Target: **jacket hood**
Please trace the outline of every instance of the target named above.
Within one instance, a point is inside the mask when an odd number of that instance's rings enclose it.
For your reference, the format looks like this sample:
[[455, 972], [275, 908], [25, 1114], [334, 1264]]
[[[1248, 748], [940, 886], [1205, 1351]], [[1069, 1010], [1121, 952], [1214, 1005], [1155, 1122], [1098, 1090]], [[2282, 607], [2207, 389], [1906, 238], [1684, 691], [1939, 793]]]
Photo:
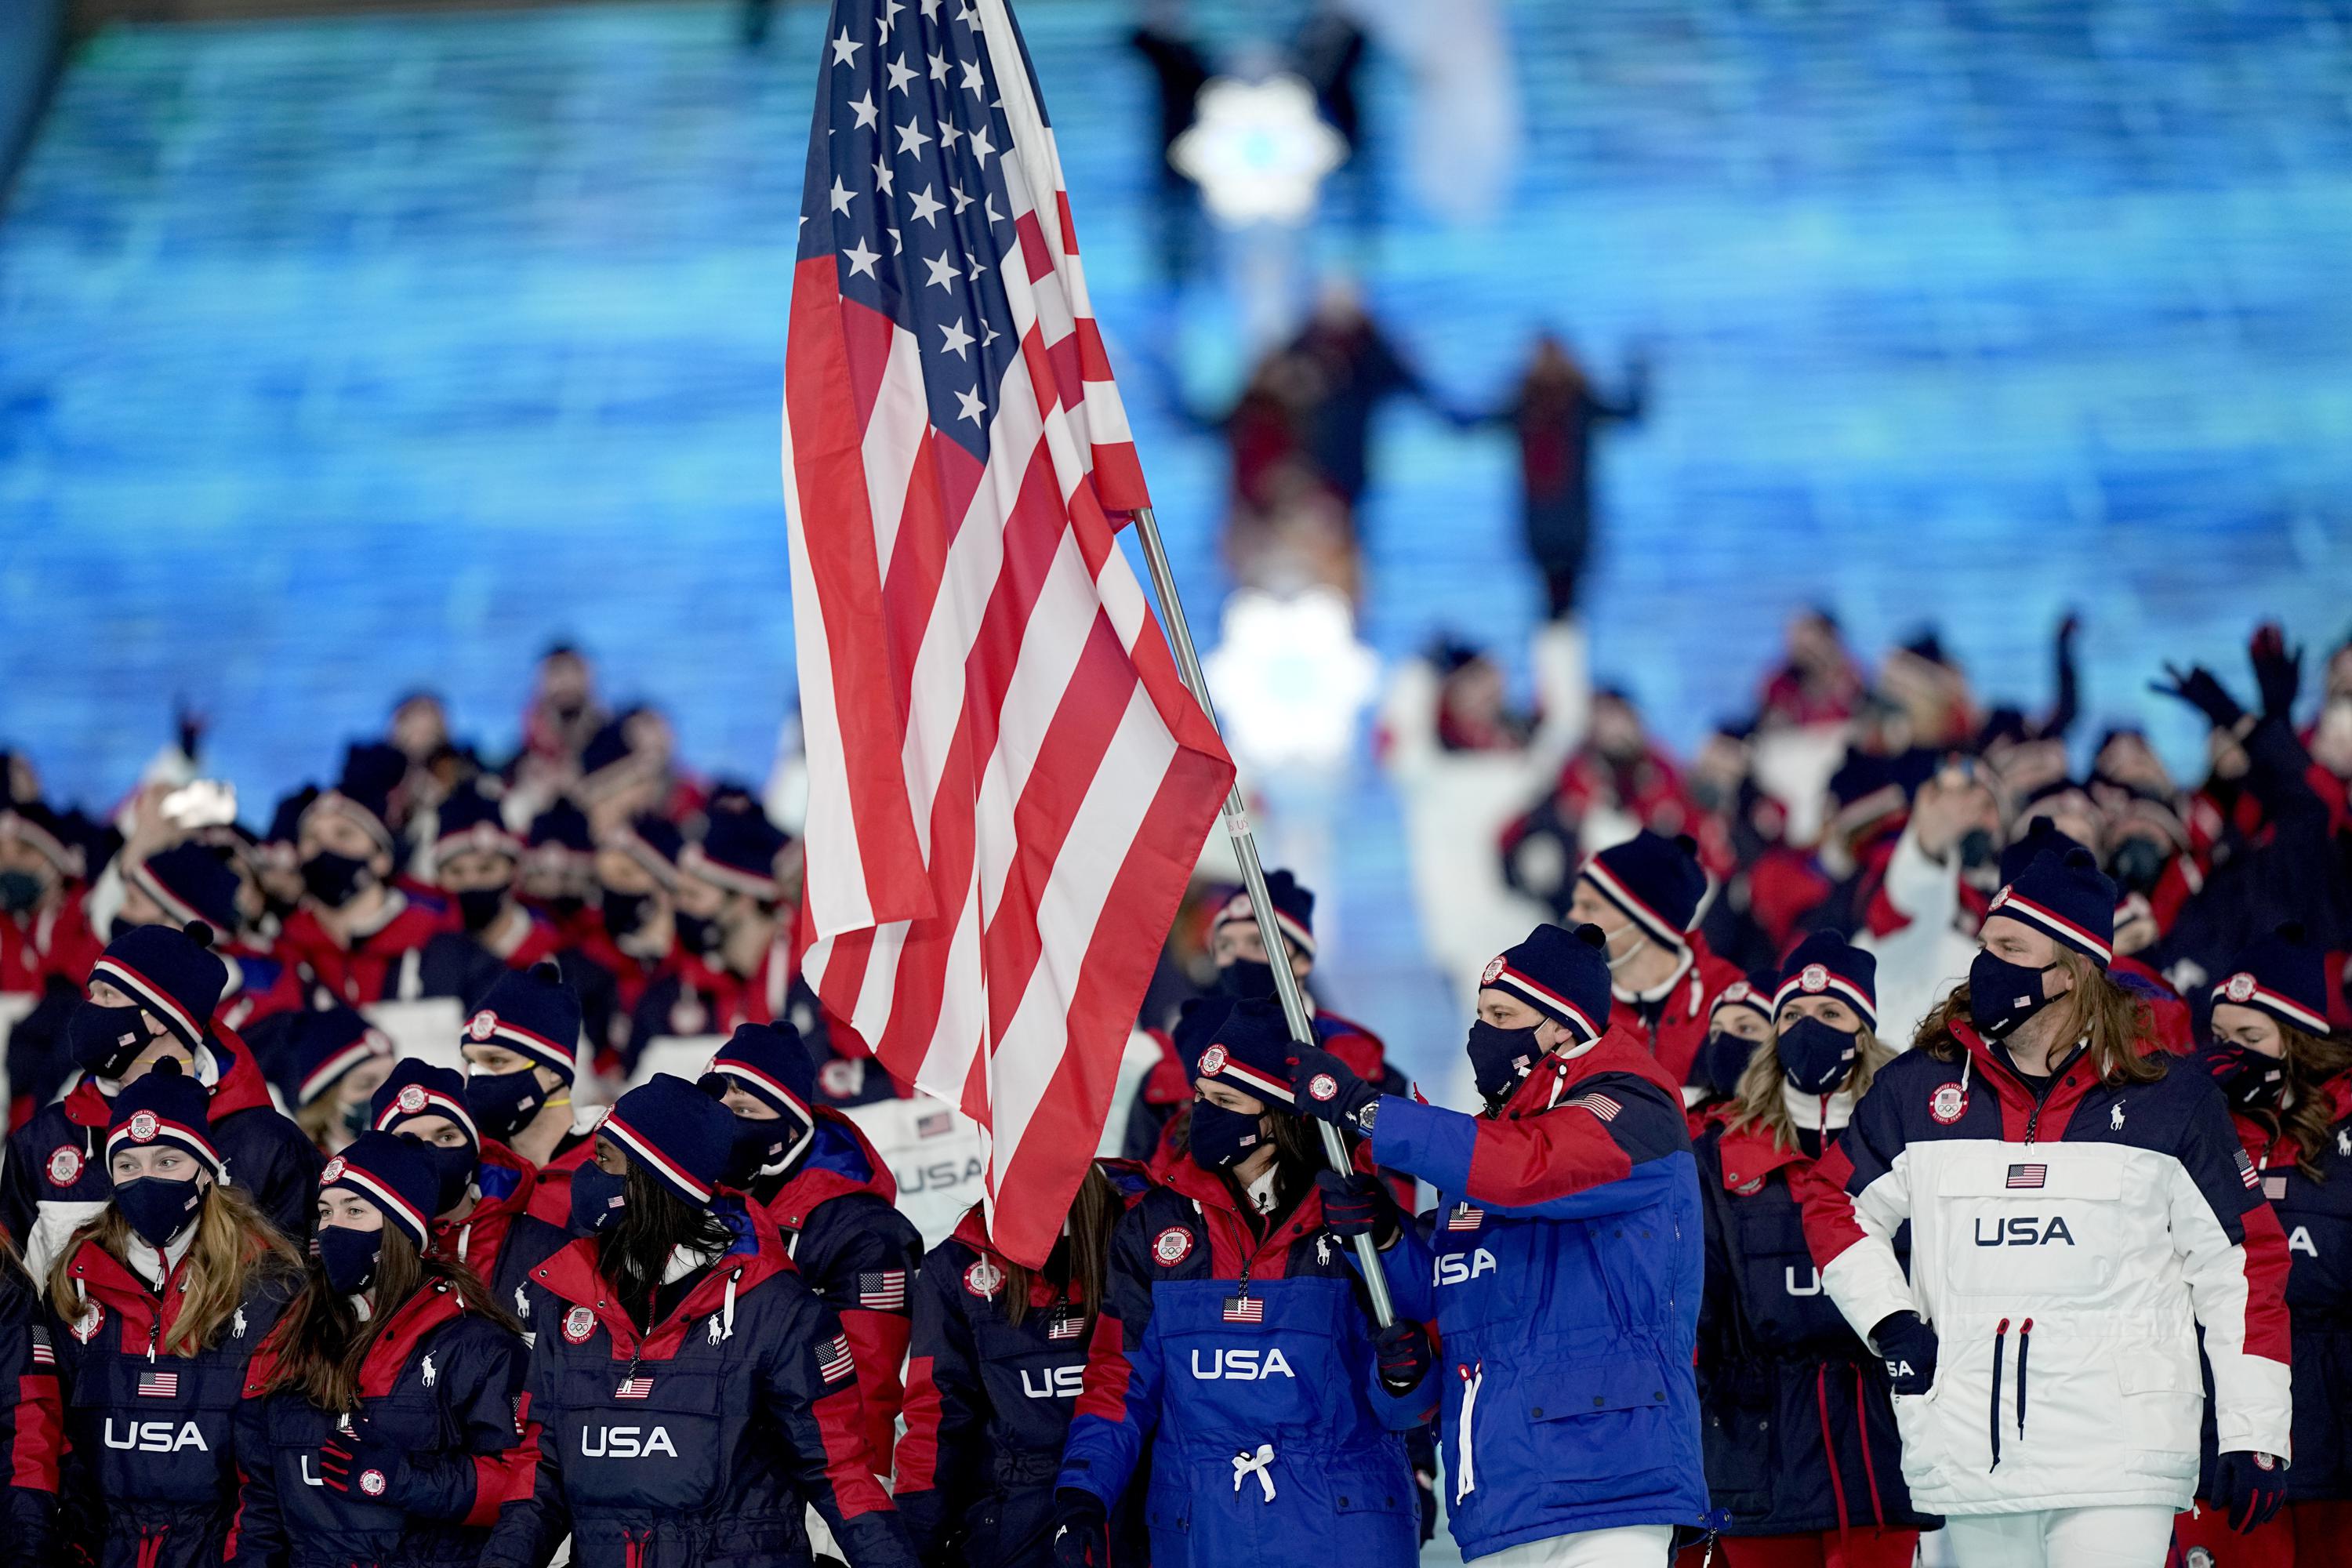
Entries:
[[[212, 1091], [207, 1118], [215, 1124], [230, 1114], [257, 1108], [275, 1109], [268, 1088], [251, 1050], [233, 1030], [215, 1023], [208, 1032], [205, 1045], [214, 1058], [220, 1075]], [[84, 1075], [62, 1102], [67, 1116], [75, 1125], [100, 1129], [107, 1127], [112, 1115], [110, 1102], [89, 1076]]]
[[1759, 1121], [1735, 1130], [1727, 1128], [1717, 1143], [1723, 1188], [1735, 1191], [1787, 1166], [1810, 1163], [1800, 1146], [1780, 1147], [1772, 1129]]
[[1585, 1049], [1572, 1057], [1553, 1053], [1538, 1063], [1505, 1102], [1501, 1114], [1509, 1118], [1536, 1114], [1550, 1109], [1570, 1088], [1586, 1079], [1607, 1073], [1627, 1073], [1648, 1080], [1680, 1103], [1681, 1086], [1627, 1025], [1614, 1022], [1603, 1035]]
[[763, 1207], [778, 1225], [794, 1231], [804, 1227], [811, 1215], [825, 1202], [856, 1193], [868, 1193], [895, 1206], [896, 1183], [890, 1170], [856, 1123], [831, 1108], [819, 1106], [814, 1136], [801, 1166]]

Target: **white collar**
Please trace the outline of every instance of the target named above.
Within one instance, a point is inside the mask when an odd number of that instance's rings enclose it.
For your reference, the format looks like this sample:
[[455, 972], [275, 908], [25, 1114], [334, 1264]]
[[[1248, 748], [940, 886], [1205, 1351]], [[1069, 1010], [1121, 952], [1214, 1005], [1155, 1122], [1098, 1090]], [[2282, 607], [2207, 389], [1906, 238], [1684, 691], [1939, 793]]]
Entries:
[[1277, 1198], [1276, 1184], [1279, 1163], [1270, 1166], [1257, 1178], [1249, 1183], [1244, 1191], [1256, 1213], [1262, 1215], [1270, 1215], [1276, 1205]]
[[699, 1249], [681, 1244], [675, 1246], [665, 1268], [662, 1283], [667, 1286], [713, 1263], [719, 1255], [718, 1251]]
[[1614, 998], [1624, 1003], [1644, 1005], [1662, 1002], [1677, 984], [1681, 982], [1690, 970], [1695, 956], [1689, 946], [1680, 948], [1680, 961], [1671, 974], [1657, 985], [1646, 991], [1635, 992], [1615, 984], [1612, 978], [1612, 991]]
[[1826, 1098], [1802, 1092], [1783, 1080], [1781, 1087], [1783, 1104], [1795, 1126], [1807, 1131], [1839, 1131], [1850, 1121], [1855, 1100], [1851, 1090], [1843, 1089]]
[[193, 1243], [196, 1223], [191, 1220], [160, 1252], [134, 1232], [127, 1239], [125, 1261], [153, 1289], [160, 1289], [185, 1256]]

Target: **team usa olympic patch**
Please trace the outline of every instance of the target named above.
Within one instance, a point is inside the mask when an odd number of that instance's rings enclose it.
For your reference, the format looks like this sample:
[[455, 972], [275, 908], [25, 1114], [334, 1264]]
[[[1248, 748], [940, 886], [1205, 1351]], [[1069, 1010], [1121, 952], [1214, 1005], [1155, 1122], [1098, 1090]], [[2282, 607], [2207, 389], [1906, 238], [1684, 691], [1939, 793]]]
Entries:
[[360, 1485], [362, 1491], [371, 1497], [382, 1497], [386, 1490], [387, 1483], [385, 1476], [380, 1469], [370, 1468], [361, 1473]]
[[486, 1042], [491, 1038], [495, 1032], [498, 1021], [496, 1015], [490, 1010], [485, 1009], [477, 1013], [468, 1022], [466, 1033], [475, 1042]]
[[1213, 1044], [1199, 1057], [1197, 1064], [1197, 1077], [1212, 1077], [1222, 1070], [1229, 1058], [1225, 1048], [1221, 1045]]
[[983, 1258], [968, 1268], [963, 1276], [963, 1283], [968, 1291], [977, 1297], [984, 1299], [994, 1296], [1003, 1287], [1005, 1276], [1002, 1268]]
[[1502, 973], [1506, 966], [1504, 957], [1497, 955], [1490, 960], [1482, 972], [1482, 985], [1491, 985]]
[[1801, 990], [1809, 994], [1820, 993], [1827, 988], [1829, 976], [1825, 966], [1820, 963], [1810, 963], [1801, 972], [1799, 983]]
[[1937, 1087], [1931, 1094], [1928, 1107], [1930, 1115], [1940, 1124], [1948, 1125], [1958, 1121], [1965, 1113], [1968, 1107], [1968, 1095], [1956, 1084], [1944, 1084]]
[[134, 1142], [144, 1143], [152, 1140], [160, 1131], [160, 1122], [154, 1112], [143, 1110], [134, 1113], [128, 1124], [129, 1134]]
[[1171, 1226], [1159, 1233], [1154, 1241], [1152, 1249], [1155, 1259], [1161, 1267], [1171, 1268], [1182, 1262], [1193, 1248], [1194, 1241], [1189, 1229], [1182, 1226]]
[[63, 1145], [54, 1150], [48, 1157], [46, 1168], [47, 1177], [52, 1184], [59, 1186], [72, 1185], [83, 1170], [84, 1159], [80, 1151], [69, 1145]]
[[420, 1085], [411, 1084], [404, 1087], [399, 1092], [396, 1102], [399, 1110], [405, 1114], [414, 1114], [424, 1110], [426, 1103], [426, 1093]]
[[1328, 1101], [1336, 1096], [1338, 1086], [1334, 1078], [1328, 1074], [1316, 1074], [1307, 1084], [1307, 1091], [1311, 1098], [1318, 1101]]
[[86, 1344], [91, 1342], [100, 1331], [105, 1320], [105, 1312], [101, 1304], [93, 1300], [89, 1302], [83, 1314], [69, 1325], [69, 1331], [79, 1342]]
[[575, 1306], [567, 1311], [562, 1322], [562, 1331], [566, 1342], [574, 1345], [584, 1343], [592, 1335], [596, 1325], [593, 1312], [586, 1306]]
[[2231, 1002], [2242, 1004], [2252, 997], [2258, 983], [2249, 972], [2240, 972], [2231, 976], [2223, 988], [2225, 997]]
[[345, 1161], [339, 1155], [329, 1160], [320, 1171], [320, 1181], [321, 1184], [330, 1184], [341, 1178], [346, 1168]]

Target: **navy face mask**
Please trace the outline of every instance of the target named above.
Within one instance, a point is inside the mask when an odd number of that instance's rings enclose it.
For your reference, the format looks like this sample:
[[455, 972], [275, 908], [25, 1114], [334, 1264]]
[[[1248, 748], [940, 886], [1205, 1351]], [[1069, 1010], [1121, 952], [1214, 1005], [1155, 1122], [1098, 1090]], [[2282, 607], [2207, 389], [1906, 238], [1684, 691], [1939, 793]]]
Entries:
[[1476, 1088], [1490, 1104], [1499, 1103], [1526, 1078], [1545, 1052], [1536, 1038], [1539, 1026], [1507, 1030], [1478, 1019], [1470, 1027], [1466, 1046]]
[[1188, 1147], [1191, 1159], [1204, 1169], [1223, 1172], [1239, 1163], [1264, 1143], [1263, 1113], [1242, 1113], [1202, 1100], [1196, 1100], [1192, 1109]]
[[626, 1175], [608, 1173], [592, 1161], [576, 1168], [572, 1178], [570, 1226], [574, 1235], [593, 1236], [616, 1217], [625, 1205]]
[[341, 1296], [360, 1294], [373, 1281], [379, 1260], [383, 1232], [356, 1230], [344, 1226], [326, 1225], [316, 1231], [316, 1248], [321, 1268], [331, 1288]]
[[470, 933], [478, 934], [488, 930], [497, 919], [508, 895], [507, 888], [494, 888], [461, 889], [453, 895], [465, 930]]
[[606, 934], [615, 941], [634, 933], [643, 923], [651, 895], [640, 893], [623, 893], [606, 888], [602, 894], [600, 918]]
[[1851, 1072], [1857, 1049], [1858, 1035], [1843, 1031], [1817, 1017], [1800, 1017], [1780, 1027], [1775, 1047], [1786, 1082], [1801, 1093], [1819, 1097], [1832, 1094], [1845, 1082]]
[[2233, 1108], [2243, 1110], [2274, 1110], [2282, 1102], [2284, 1087], [2284, 1062], [2231, 1041], [2216, 1040], [2209, 1042], [2201, 1054], [2203, 1064]]
[[160, 1251], [196, 1218], [204, 1194], [195, 1180], [147, 1176], [118, 1184], [114, 1189], [114, 1204], [136, 1234]]
[[141, 1009], [134, 1005], [106, 1006], [86, 1000], [77, 1004], [68, 1016], [66, 1029], [70, 1053], [75, 1063], [98, 1078], [118, 1079], [152, 1038], [139, 1017]]
[[1215, 980], [1220, 994], [1241, 1000], [1275, 996], [1276, 989], [1272, 963], [1241, 959], [1219, 970]]
[[321, 850], [301, 861], [299, 871], [306, 891], [321, 904], [331, 908], [340, 908], [350, 901], [373, 877], [367, 861], [329, 850]]
[[714, 920], [680, 911], [674, 913], [673, 920], [677, 942], [682, 950], [693, 955], [701, 956], [715, 951], [719, 944], [720, 936]]
[[478, 1162], [478, 1152], [471, 1143], [446, 1147], [427, 1143], [413, 1136], [403, 1135], [431, 1164], [437, 1178], [436, 1215], [448, 1212], [464, 1198], [472, 1184]]
[[1710, 1034], [1695, 1057], [1691, 1082], [1722, 1098], [1733, 1095], [1759, 1044], [1726, 1030]]
[[513, 1136], [545, 1105], [547, 1093], [536, 1079], [536, 1068], [527, 1067], [503, 1074], [469, 1073], [465, 1085], [466, 1106], [484, 1136], [503, 1141]]
[[1997, 1042], [2008, 1037], [2052, 1000], [2043, 994], [2043, 977], [2056, 963], [2039, 968], [2013, 963], [1986, 950], [1978, 952], [1969, 971], [1970, 1021], [1986, 1039]]

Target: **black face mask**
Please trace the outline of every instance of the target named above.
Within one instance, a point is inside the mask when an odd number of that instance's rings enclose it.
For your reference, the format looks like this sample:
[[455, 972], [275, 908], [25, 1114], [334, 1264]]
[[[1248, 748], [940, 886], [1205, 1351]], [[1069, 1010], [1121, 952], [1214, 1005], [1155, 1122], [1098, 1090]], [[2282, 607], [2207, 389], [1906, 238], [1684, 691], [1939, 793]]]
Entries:
[[77, 1004], [67, 1018], [66, 1030], [72, 1060], [89, 1073], [99, 1078], [118, 1079], [152, 1039], [140, 1017], [141, 1009], [133, 1005], [106, 1006], [86, 1000]]
[[1700, 1047], [1694, 1060], [1692, 1081], [1717, 1097], [1728, 1097], [1734, 1094], [1758, 1044], [1727, 1030], [1711, 1033]]
[[30, 872], [14, 868], [0, 872], [0, 913], [21, 914], [30, 911], [39, 900], [42, 890], [41, 881]]
[[705, 956], [717, 950], [721, 940], [715, 920], [678, 911], [672, 916], [678, 943], [685, 952], [698, 956]]
[[1262, 1145], [1265, 1138], [1261, 1113], [1242, 1113], [1202, 1100], [1192, 1104], [1187, 1149], [1195, 1164], [1211, 1171], [1223, 1171], [1234, 1166]]
[[586, 898], [573, 894], [563, 894], [542, 900], [541, 906], [551, 919], [560, 924], [567, 924], [577, 917], [586, 907]]
[[1857, 1049], [1857, 1035], [1843, 1031], [1819, 1018], [1800, 1017], [1780, 1028], [1775, 1047], [1785, 1081], [1802, 1094], [1822, 1096], [1832, 1094], [1845, 1082], [1852, 1070]]
[[808, 1130], [807, 1124], [790, 1115], [762, 1120], [746, 1117], [736, 1115], [736, 1131], [730, 1166], [745, 1180], [782, 1160]]
[[373, 870], [365, 860], [328, 850], [320, 850], [300, 862], [300, 874], [306, 891], [320, 903], [331, 908], [341, 908], [374, 879]]
[[2125, 840], [2116, 849], [2108, 873], [2124, 891], [2146, 894], [2151, 891], [2162, 875], [2169, 858], [2162, 847], [2154, 841], [2135, 837]]
[[499, 915], [508, 895], [508, 889], [503, 888], [459, 889], [451, 895], [458, 910], [464, 928], [468, 933], [478, 934], [488, 930]]
[[574, 1170], [571, 1186], [570, 1228], [577, 1236], [595, 1235], [620, 1215], [625, 1207], [626, 1175], [608, 1173], [592, 1160]]
[[1499, 1104], [1526, 1078], [1545, 1052], [1536, 1038], [1539, 1026], [1508, 1030], [1480, 1020], [1473, 1022], [1467, 1036], [1466, 1051], [1473, 1068], [1475, 1085], [1490, 1104]]
[[383, 1231], [360, 1231], [344, 1226], [321, 1226], [314, 1236], [318, 1258], [330, 1287], [339, 1295], [355, 1295], [365, 1289], [374, 1278], [381, 1252]]
[[1276, 990], [1272, 963], [1241, 959], [1220, 969], [1216, 977], [1217, 990], [1223, 994], [1241, 1001], [1275, 996]]
[[616, 941], [633, 934], [643, 925], [650, 901], [650, 895], [642, 893], [625, 893], [607, 889], [602, 894], [600, 916], [603, 926], [608, 936]]
[[511, 1138], [546, 1105], [548, 1091], [537, 1081], [536, 1068], [529, 1066], [504, 1074], [470, 1073], [465, 1082], [465, 1098], [468, 1110], [484, 1136], [502, 1141]]
[[2273, 1058], [2233, 1042], [2213, 1039], [2200, 1054], [2205, 1067], [2234, 1109], [2246, 1111], [2274, 1111], [2282, 1102], [2284, 1089], [2284, 1062], [2280, 1058]]
[[1990, 833], [1982, 827], [1969, 829], [1963, 834], [1958, 845], [1959, 862], [1964, 868], [1974, 869], [1993, 864], [1998, 858], [1998, 850]]
[[470, 1142], [447, 1147], [427, 1143], [412, 1136], [404, 1136], [431, 1164], [436, 1174], [436, 1216], [448, 1212], [463, 1199], [472, 1186], [478, 1163], [478, 1152]]
[[2009, 963], [1987, 950], [1977, 952], [1969, 973], [1970, 1021], [1986, 1039], [1998, 1042], [2006, 1038], [2049, 1004], [2050, 998], [2043, 994], [2042, 978], [2056, 963], [2038, 968]]
[[114, 1187], [114, 1201], [119, 1212], [142, 1238], [160, 1251], [175, 1237], [195, 1220], [204, 1194], [195, 1179], [170, 1179], [150, 1176], [120, 1183]]

